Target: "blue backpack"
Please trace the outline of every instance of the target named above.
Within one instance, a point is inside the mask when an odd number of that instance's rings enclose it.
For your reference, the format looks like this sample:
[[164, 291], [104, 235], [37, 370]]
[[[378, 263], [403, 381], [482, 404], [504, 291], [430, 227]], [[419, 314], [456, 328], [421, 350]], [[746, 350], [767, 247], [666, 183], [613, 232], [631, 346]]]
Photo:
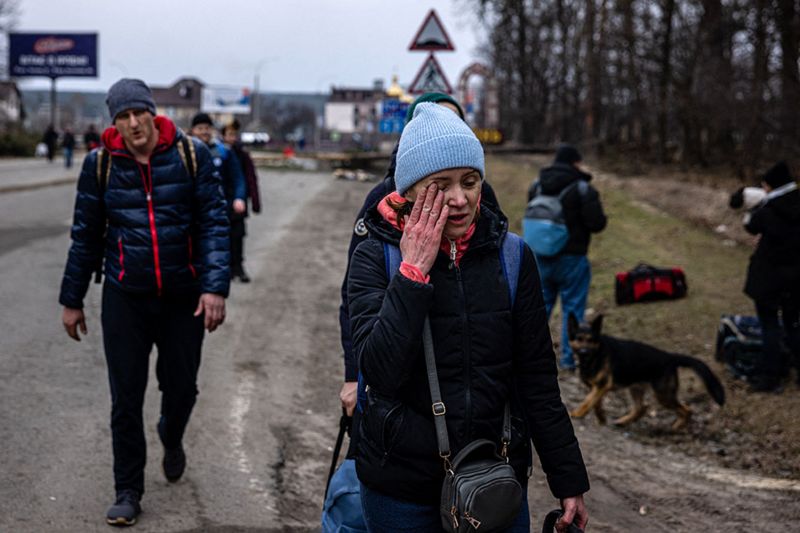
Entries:
[[[322, 514], [322, 533], [359, 533], [367, 531], [362, 514], [360, 496], [360, 486], [356, 473], [354, 459], [345, 459], [337, 469], [329, 481]], [[518, 235], [508, 232], [503, 241], [500, 256], [504, 276], [508, 284], [511, 306], [514, 306], [519, 278], [524, 242]], [[384, 254], [387, 277], [391, 280], [398, 271], [402, 258], [398, 247], [384, 242]], [[359, 371], [357, 409], [362, 413], [366, 402], [366, 385]], [[338, 446], [334, 454], [338, 456]]]
[[562, 201], [566, 194], [577, 187], [582, 198], [588, 189], [587, 181], [580, 179], [566, 187], [557, 195], [547, 195], [541, 193], [541, 185], [538, 181], [534, 187], [534, 196], [528, 204], [523, 217], [523, 233], [525, 241], [537, 255], [547, 257], [555, 256], [564, 248], [569, 238], [569, 232], [564, 218]]

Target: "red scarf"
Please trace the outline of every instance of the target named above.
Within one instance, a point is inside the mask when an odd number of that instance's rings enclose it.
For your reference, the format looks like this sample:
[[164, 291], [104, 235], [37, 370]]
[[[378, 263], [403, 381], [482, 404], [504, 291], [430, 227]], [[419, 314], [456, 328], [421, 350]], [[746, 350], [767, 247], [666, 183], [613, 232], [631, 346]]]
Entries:
[[[404, 228], [405, 220], [398, 219], [397, 212], [393, 207], [389, 205], [389, 201], [396, 206], [401, 206], [409, 201], [395, 191], [384, 197], [378, 205], [378, 210], [382, 217], [394, 227], [402, 232]], [[473, 220], [466, 232], [454, 242], [456, 249], [455, 264], [458, 266], [462, 257], [469, 247], [469, 242], [475, 231], [476, 225], [475, 221]], [[451, 254], [451, 241], [443, 235], [440, 245], [440, 250], [452, 259]]]

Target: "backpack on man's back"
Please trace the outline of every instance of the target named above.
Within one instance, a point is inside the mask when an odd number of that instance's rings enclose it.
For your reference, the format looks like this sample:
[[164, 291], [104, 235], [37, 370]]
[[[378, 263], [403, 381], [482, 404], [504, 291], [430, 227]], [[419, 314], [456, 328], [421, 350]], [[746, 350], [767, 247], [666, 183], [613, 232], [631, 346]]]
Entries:
[[526, 243], [538, 256], [549, 257], [557, 255], [565, 246], [569, 240], [569, 232], [564, 215], [563, 200], [570, 191], [577, 189], [582, 199], [588, 191], [588, 183], [581, 178], [565, 187], [556, 195], [543, 194], [541, 184], [538, 180], [534, 186], [534, 195], [526, 207], [523, 219], [523, 236]]

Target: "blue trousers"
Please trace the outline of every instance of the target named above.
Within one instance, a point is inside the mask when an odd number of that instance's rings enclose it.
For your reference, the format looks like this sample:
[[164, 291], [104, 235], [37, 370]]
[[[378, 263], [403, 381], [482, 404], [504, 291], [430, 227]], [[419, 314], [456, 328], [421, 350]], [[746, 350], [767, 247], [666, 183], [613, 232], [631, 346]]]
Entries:
[[[369, 489], [365, 485], [361, 484], [360, 490], [363, 514], [367, 528], [370, 533], [386, 533], [401, 532], [412, 533], [439, 533], [443, 532], [438, 506], [430, 506], [399, 500]], [[527, 491], [524, 490], [522, 507], [516, 521], [505, 533], [530, 533], [530, 519], [527, 498]]]
[[585, 255], [570, 255], [564, 254], [552, 258], [536, 257], [542, 284], [542, 289], [548, 320], [559, 295], [561, 299], [562, 318], [561, 353], [560, 364], [562, 368], [575, 368], [575, 363], [572, 351], [569, 347], [567, 323], [569, 314], [574, 314], [579, 321], [583, 321], [591, 278], [591, 269], [588, 259]]

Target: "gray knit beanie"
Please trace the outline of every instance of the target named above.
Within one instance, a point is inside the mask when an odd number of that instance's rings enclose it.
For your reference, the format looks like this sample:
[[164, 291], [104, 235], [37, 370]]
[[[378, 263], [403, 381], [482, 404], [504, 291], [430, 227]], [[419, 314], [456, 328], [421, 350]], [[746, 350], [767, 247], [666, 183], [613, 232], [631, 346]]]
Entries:
[[137, 79], [123, 78], [112, 85], [109, 90], [107, 96], [106, 101], [112, 121], [115, 119], [118, 114], [129, 109], [143, 109], [148, 111], [155, 116], [156, 112], [156, 106], [149, 87], [141, 80]]
[[484, 178], [484, 153], [480, 142], [466, 123], [456, 114], [444, 107], [433, 103], [419, 103], [415, 109], [413, 119], [404, 127], [399, 143], [395, 175], [396, 191], [402, 195], [416, 183], [431, 174], [445, 169], [465, 167], [477, 169]]

